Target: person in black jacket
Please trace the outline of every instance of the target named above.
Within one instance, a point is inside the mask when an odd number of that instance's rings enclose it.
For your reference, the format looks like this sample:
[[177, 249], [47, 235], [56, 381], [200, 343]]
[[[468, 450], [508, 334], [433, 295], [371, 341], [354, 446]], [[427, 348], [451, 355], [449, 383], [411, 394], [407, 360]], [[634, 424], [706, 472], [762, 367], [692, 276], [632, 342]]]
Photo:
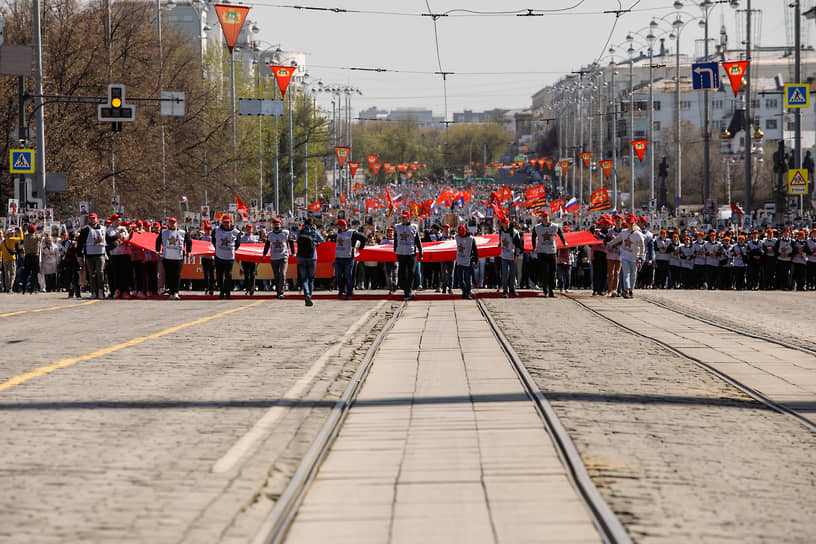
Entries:
[[523, 254], [523, 239], [519, 231], [515, 229], [509, 218], [506, 217], [501, 220], [501, 225], [499, 235], [499, 246], [501, 249], [501, 282], [504, 298], [508, 298], [508, 291], [514, 297], [518, 296], [515, 288], [517, 271], [516, 260], [518, 256]]

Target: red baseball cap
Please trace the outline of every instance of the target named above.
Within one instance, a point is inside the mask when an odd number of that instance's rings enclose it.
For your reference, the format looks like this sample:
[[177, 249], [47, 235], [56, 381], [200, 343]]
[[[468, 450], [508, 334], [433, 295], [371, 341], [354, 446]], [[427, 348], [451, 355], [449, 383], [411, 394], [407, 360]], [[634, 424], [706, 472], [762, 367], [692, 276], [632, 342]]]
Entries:
[[88, 215], [89, 219], [98, 219], [98, 217], [96, 213], [92, 213]]
[[466, 225], [459, 225], [457, 229], [457, 233], [461, 236], [463, 236], [466, 234], [467, 230], [465, 226]]
[[271, 221], [272, 224], [281, 224], [281, 220], [278, 218], [273, 218]]
[[347, 226], [347, 222], [346, 220], [341, 218], [340, 220], [339, 218], [335, 224], [337, 226]]
[[410, 217], [410, 212], [408, 210], [404, 210], [401, 212], [401, 216], [404, 217]]

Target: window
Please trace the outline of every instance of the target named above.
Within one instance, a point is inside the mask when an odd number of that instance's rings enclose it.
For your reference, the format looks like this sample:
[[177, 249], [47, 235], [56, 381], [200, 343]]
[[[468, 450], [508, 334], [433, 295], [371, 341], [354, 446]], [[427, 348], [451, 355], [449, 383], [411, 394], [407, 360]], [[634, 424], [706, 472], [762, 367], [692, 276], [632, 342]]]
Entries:
[[765, 126], [766, 130], [773, 130], [777, 129], [778, 125], [776, 119], [769, 119], [765, 121]]
[[770, 98], [765, 100], [765, 105], [766, 109], [776, 109], [779, 107], [777, 98]]
[[753, 108], [757, 109], [760, 107], [760, 103], [759, 99], [752, 99], [751, 102], [751, 108]]
[[691, 102], [689, 101], [680, 101], [680, 108], [684, 110], [687, 110], [691, 108]]
[[661, 124], [659, 121], [655, 121], [654, 124], [654, 131], [659, 131], [661, 128]]
[[712, 107], [715, 109], [722, 109], [723, 107], [723, 101], [721, 100], [713, 100], [712, 103]]
[[660, 111], [661, 109], [661, 102], [659, 101], [654, 101], [654, 111]]

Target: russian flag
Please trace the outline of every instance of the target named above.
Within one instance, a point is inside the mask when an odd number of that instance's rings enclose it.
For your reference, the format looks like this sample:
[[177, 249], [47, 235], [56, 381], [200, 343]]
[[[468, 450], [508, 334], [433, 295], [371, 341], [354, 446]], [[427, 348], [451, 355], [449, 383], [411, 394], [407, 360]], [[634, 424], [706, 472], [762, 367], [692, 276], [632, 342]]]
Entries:
[[565, 207], [565, 211], [574, 213], [578, 211], [579, 205], [576, 199], [577, 198], [572, 197], [566, 204]]
[[396, 195], [395, 194], [392, 198], [392, 201], [395, 202], [401, 201], [403, 197], [401, 193]]

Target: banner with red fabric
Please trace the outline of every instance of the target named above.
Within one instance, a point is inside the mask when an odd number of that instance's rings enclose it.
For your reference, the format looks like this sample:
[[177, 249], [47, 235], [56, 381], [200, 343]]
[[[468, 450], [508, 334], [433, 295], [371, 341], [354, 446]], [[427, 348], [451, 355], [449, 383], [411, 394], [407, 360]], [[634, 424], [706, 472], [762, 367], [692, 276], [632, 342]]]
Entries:
[[232, 53], [246, 19], [250, 7], [230, 4], [213, 4], [215, 10], [222, 29], [229, 52]]
[[350, 147], [346, 146], [335, 146], [334, 148], [339, 165], [340, 169], [343, 169], [347, 160], [349, 156], [350, 151]]
[[749, 65], [749, 61], [745, 60], [744, 61], [722, 62], [722, 65], [725, 70], [728, 77], [735, 97], [738, 95], [744, 75]]
[[360, 162], [356, 161], [349, 161], [348, 164], [349, 168], [349, 172], [352, 179], [354, 178], [358, 169], [360, 165]]
[[613, 162], [612, 160], [601, 160], [603, 161], [599, 161], [599, 163], [601, 167], [605, 177], [605, 179], [608, 179], [611, 173]]
[[585, 168], [589, 168], [591, 157], [591, 152], [582, 152], [580, 155], [581, 158], [585, 167]]
[[377, 161], [378, 157], [378, 155], [374, 154], [368, 154], [366, 156], [368, 163], [369, 170], [372, 171], [374, 170], [374, 166]]
[[632, 145], [637, 155], [640, 162], [642, 163], [645, 152], [647, 144], [647, 139], [640, 139], [632, 141]]
[[297, 67], [269, 65], [269, 67], [273, 73], [282, 95], [285, 96], [287, 90], [291, 79]]

